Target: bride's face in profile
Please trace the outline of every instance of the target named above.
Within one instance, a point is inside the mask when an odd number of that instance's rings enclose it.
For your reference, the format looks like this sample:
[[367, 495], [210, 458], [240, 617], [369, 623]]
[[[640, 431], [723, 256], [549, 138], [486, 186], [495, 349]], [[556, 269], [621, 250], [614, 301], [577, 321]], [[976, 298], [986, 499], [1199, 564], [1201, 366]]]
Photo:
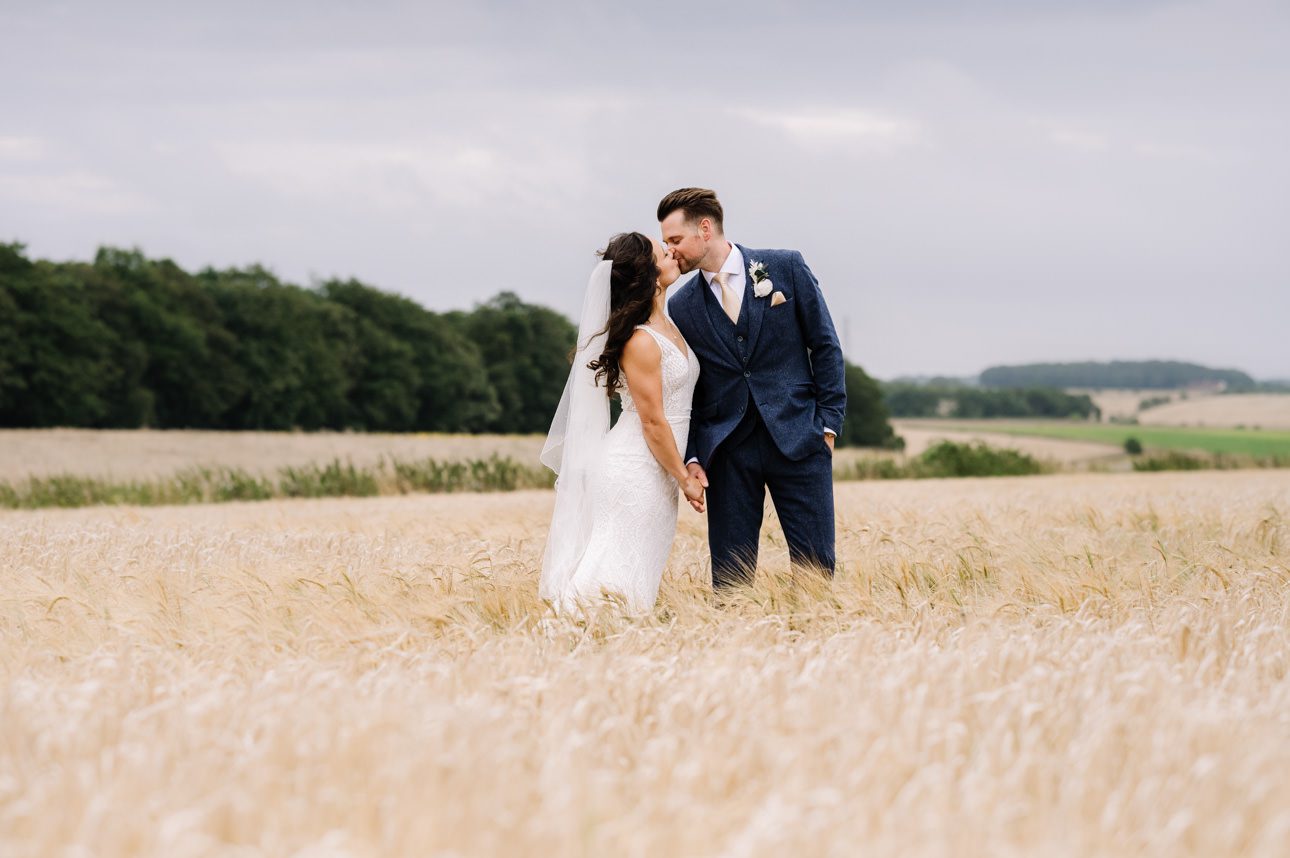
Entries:
[[680, 275], [680, 268], [670, 249], [666, 248], [657, 240], [653, 240], [654, 250], [654, 260], [659, 272], [658, 282], [661, 288], [666, 288], [676, 281]]

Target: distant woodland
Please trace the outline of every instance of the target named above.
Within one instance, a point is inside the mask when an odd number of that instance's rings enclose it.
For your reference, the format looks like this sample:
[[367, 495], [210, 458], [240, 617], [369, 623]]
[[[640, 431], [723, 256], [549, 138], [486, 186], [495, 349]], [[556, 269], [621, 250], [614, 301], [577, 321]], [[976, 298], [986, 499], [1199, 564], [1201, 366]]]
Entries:
[[1100, 417], [1100, 411], [1088, 395], [1067, 393], [1054, 388], [995, 389], [961, 386], [902, 383], [883, 384], [884, 400], [892, 416], [914, 418], [945, 417], [963, 419], [1008, 418], [1093, 419]]
[[[563, 315], [504, 292], [469, 311], [434, 313], [414, 301], [354, 280], [327, 280], [308, 289], [284, 282], [261, 266], [187, 272], [168, 259], [149, 259], [139, 251], [102, 247], [91, 263], [30, 260], [22, 244], [0, 244], [0, 427], [165, 428], [545, 433], [565, 383], [577, 328]], [[857, 366], [848, 366], [849, 415], [840, 439], [843, 444], [889, 446], [896, 443], [878, 383]]]
[[1202, 386], [1222, 386], [1226, 392], [1245, 392], [1254, 390], [1259, 386], [1251, 376], [1238, 370], [1212, 368], [1190, 363], [1174, 361], [1113, 361], [1109, 362], [1047, 363], [992, 367], [982, 372], [979, 379], [981, 386], [991, 388], [1031, 388], [1035, 387], [1113, 389], [1175, 389]]

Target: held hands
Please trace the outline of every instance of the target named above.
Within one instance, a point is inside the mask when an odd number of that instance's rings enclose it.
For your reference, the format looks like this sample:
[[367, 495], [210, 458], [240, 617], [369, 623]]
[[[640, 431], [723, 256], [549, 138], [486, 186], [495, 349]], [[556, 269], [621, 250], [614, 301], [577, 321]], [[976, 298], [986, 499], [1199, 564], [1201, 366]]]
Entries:
[[704, 512], [704, 488], [700, 482], [694, 477], [691, 476], [686, 478], [682, 486], [682, 490], [685, 495], [687, 500], [695, 511], [699, 513]]
[[682, 484], [682, 488], [687, 500], [696, 512], [701, 513], [705, 512], [705, 491], [708, 485], [708, 481], [703, 468], [695, 461], [686, 466], [688, 475]]

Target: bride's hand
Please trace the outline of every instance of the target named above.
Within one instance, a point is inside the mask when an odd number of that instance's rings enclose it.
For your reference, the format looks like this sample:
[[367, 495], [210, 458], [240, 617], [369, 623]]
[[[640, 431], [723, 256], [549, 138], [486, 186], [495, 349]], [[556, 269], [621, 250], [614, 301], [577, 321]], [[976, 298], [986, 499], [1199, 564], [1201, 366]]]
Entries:
[[698, 512], [702, 513], [704, 510], [704, 494], [705, 490], [703, 484], [695, 476], [688, 476], [683, 482], [681, 486], [682, 490], [691, 506]]

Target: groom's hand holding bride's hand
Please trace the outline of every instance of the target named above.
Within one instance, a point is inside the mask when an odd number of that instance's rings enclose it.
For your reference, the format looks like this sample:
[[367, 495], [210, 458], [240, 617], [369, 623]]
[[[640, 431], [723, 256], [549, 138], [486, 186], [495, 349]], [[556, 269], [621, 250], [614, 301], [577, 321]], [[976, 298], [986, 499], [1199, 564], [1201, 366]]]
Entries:
[[689, 502], [696, 512], [703, 513], [705, 509], [705, 491], [708, 486], [708, 481], [704, 469], [696, 462], [692, 462], [686, 465], [688, 476], [683, 486], [683, 490]]
[[704, 512], [704, 488], [700, 481], [693, 476], [688, 476], [685, 480], [682, 486], [682, 490], [685, 495], [687, 500], [695, 511], [700, 513]]

